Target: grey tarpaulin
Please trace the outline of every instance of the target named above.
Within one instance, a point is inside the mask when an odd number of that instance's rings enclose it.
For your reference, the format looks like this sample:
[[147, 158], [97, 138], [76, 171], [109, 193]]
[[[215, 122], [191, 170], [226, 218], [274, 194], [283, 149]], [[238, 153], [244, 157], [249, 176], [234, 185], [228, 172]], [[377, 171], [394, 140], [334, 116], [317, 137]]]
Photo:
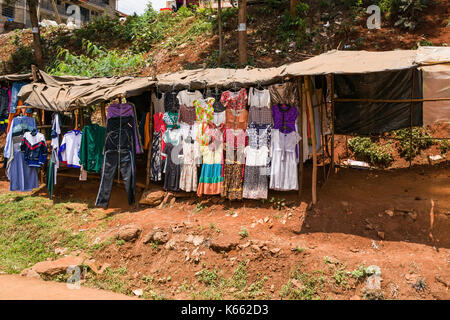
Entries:
[[[385, 99], [389, 100], [418, 99], [422, 99], [422, 85], [421, 70], [414, 69], [354, 75], [335, 75], [335, 91], [338, 98], [355, 99]], [[376, 134], [398, 129], [405, 128], [410, 126], [410, 102], [399, 103], [335, 102], [335, 133], [340, 134], [347, 134], [351, 133], [362, 134]], [[415, 102], [413, 105], [413, 126], [422, 126], [422, 102]], [[415, 73], [414, 78], [414, 97], [412, 94], [413, 72]]]

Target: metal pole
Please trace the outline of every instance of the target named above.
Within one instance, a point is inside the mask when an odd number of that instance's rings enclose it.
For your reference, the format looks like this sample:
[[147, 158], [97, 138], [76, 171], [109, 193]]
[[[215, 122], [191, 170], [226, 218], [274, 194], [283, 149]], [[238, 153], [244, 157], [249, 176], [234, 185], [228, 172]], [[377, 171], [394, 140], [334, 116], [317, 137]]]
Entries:
[[[413, 124], [413, 102], [411, 102], [410, 107], [410, 145], [409, 164], [410, 169], [412, 166], [412, 150], [413, 142], [412, 144], [413, 136], [412, 130]], [[416, 69], [412, 69], [412, 84], [411, 99], [415, 98], [414, 97], [415, 77], [415, 75]]]

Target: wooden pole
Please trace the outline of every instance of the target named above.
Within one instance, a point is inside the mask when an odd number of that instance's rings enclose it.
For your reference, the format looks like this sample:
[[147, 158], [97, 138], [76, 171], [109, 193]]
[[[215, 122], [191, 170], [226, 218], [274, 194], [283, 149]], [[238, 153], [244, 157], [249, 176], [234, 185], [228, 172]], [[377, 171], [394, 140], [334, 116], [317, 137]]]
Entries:
[[299, 106], [298, 128], [301, 138], [299, 145], [299, 163], [298, 184], [299, 188], [298, 190], [298, 194], [301, 201], [302, 186], [303, 184], [303, 173], [304, 169], [303, 164], [304, 160], [303, 149], [303, 145], [304, 141], [303, 140], [305, 137], [302, 136], [303, 132], [303, 103], [304, 99], [303, 98], [302, 81], [302, 77], [299, 77], [297, 80], [299, 100], [298, 106]]
[[323, 121], [324, 110], [323, 109], [323, 86], [322, 89], [318, 90], [319, 97], [317, 97], [320, 102], [319, 106], [320, 124], [321, 137], [320, 138], [321, 142], [322, 158], [323, 176], [323, 180], [325, 183], [326, 177], [325, 158], [324, 140]]
[[331, 163], [330, 170], [328, 174], [329, 177], [330, 172], [334, 172], [335, 166], [335, 153], [334, 155], [335, 135], [335, 87], [334, 76], [332, 73], [331, 78], [331, 126], [332, 130], [331, 137]]
[[102, 122], [102, 126], [106, 127], [106, 121], [107, 123], [106, 114], [106, 106], [105, 102], [102, 102], [100, 106], [101, 110], [101, 116]]
[[44, 63], [42, 46], [41, 41], [39, 23], [38, 14], [36, 6], [36, 1], [34, 0], [27, 0], [29, 11], [30, 18], [32, 26], [33, 41], [34, 53], [35, 58], [39, 68], [42, 70], [44, 67]]
[[218, 62], [218, 66], [220, 67], [222, 63], [223, 51], [223, 41], [222, 22], [222, 4], [221, 0], [218, 0], [218, 23], [219, 43], [219, 49]]
[[239, 66], [241, 67], [248, 62], [247, 45], [247, 27], [246, 23], [247, 7], [247, 0], [239, 0], [238, 25], [238, 38], [239, 60]]
[[298, 3], [298, 0], [290, 0], [290, 14], [292, 17], [295, 16], [296, 12], [295, 13], [295, 9]]
[[316, 141], [315, 126], [313, 109], [312, 107], [311, 94], [309, 82], [309, 77], [305, 77], [305, 87], [309, 117], [310, 129], [312, 142], [313, 156], [313, 162], [312, 185], [312, 204], [315, 205], [317, 201], [317, 194], [316, 196], [317, 190], [317, 152]]
[[414, 95], [415, 79], [415, 75], [416, 69], [412, 69], [412, 87], [411, 94], [410, 113], [410, 147], [409, 164], [409, 168], [413, 167], [412, 166], [412, 151], [413, 141], [412, 143], [413, 137], [413, 104], [412, 99], [414, 99]]

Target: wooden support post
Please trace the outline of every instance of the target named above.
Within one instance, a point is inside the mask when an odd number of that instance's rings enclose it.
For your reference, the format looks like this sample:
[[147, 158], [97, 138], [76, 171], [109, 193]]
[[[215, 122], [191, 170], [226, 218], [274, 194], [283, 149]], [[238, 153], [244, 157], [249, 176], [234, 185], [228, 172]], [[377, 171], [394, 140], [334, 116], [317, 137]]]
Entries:
[[305, 88], [307, 101], [307, 105], [309, 117], [310, 128], [312, 144], [313, 154], [313, 162], [312, 185], [312, 204], [315, 205], [317, 201], [317, 194], [316, 196], [317, 190], [317, 149], [315, 129], [314, 115], [312, 106], [310, 86], [309, 83], [310, 80], [309, 77], [305, 77]]
[[302, 136], [303, 132], [303, 103], [304, 99], [303, 98], [302, 81], [302, 77], [299, 77], [297, 80], [299, 100], [298, 107], [299, 105], [298, 127], [299, 133], [302, 138], [302, 140], [300, 140], [299, 147], [299, 161], [298, 184], [299, 188], [298, 193], [300, 200], [301, 198], [302, 189], [303, 181], [303, 175], [304, 171], [303, 164], [304, 161], [303, 146], [304, 141], [303, 140], [305, 137]]
[[321, 143], [322, 157], [323, 177], [323, 180], [325, 183], [326, 177], [325, 159], [324, 140], [323, 121], [324, 109], [323, 111], [324, 106], [323, 89], [319, 89], [318, 91], [319, 97], [317, 97], [318, 101], [320, 101], [319, 103], [319, 107], [320, 127], [321, 135], [320, 139]]
[[107, 123], [106, 114], [106, 107], [105, 102], [102, 102], [100, 106], [101, 110], [101, 116], [102, 122], [102, 126], [106, 127], [106, 121]]
[[219, 49], [218, 62], [218, 66], [220, 67], [222, 63], [223, 51], [223, 41], [222, 22], [222, 1], [220, 0], [218, 0], [218, 23], [219, 43]]
[[[409, 168], [413, 167], [412, 166], [412, 160], [413, 136], [413, 103], [411, 100], [410, 107], [410, 145], [409, 164]], [[415, 75], [416, 69], [412, 69], [412, 82], [411, 99], [414, 99], [414, 95], [415, 79]]]
[[334, 74], [332, 74], [331, 77], [331, 126], [332, 130], [331, 137], [331, 163], [330, 170], [328, 174], [329, 177], [330, 172], [334, 172], [335, 166], [335, 160], [334, 147], [335, 143], [334, 139], [335, 131], [335, 89]]
[[295, 13], [295, 9], [298, 3], [298, 0], [290, 0], [290, 14], [292, 17], [295, 16], [296, 12]]
[[248, 62], [247, 47], [247, 27], [246, 23], [247, 7], [247, 0], [239, 0], [238, 24], [238, 40], [239, 62], [239, 66], [241, 67]]

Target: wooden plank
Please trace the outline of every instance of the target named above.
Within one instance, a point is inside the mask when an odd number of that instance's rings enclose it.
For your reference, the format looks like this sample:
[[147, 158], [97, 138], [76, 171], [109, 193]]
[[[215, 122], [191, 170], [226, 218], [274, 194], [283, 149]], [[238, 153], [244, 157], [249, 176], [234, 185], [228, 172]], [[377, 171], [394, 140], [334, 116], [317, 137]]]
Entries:
[[313, 115], [314, 115], [312, 106], [310, 86], [309, 83], [309, 77], [305, 77], [305, 84], [306, 98], [309, 117], [310, 129], [312, 142], [313, 156], [313, 162], [312, 185], [312, 204], [315, 205], [317, 201], [317, 153], [315, 128], [315, 124]]
[[[303, 98], [304, 94], [302, 88], [302, 77], [299, 77], [297, 81], [298, 88], [299, 102], [299, 107], [298, 128], [300, 136], [302, 136], [303, 130], [303, 103], [304, 99]], [[303, 136], [301, 141], [300, 139], [299, 148], [299, 161], [298, 184], [299, 188], [298, 192], [299, 198], [301, 197], [303, 181], [304, 172], [304, 168], [303, 164], [304, 160], [303, 147], [303, 141], [304, 137]]]

